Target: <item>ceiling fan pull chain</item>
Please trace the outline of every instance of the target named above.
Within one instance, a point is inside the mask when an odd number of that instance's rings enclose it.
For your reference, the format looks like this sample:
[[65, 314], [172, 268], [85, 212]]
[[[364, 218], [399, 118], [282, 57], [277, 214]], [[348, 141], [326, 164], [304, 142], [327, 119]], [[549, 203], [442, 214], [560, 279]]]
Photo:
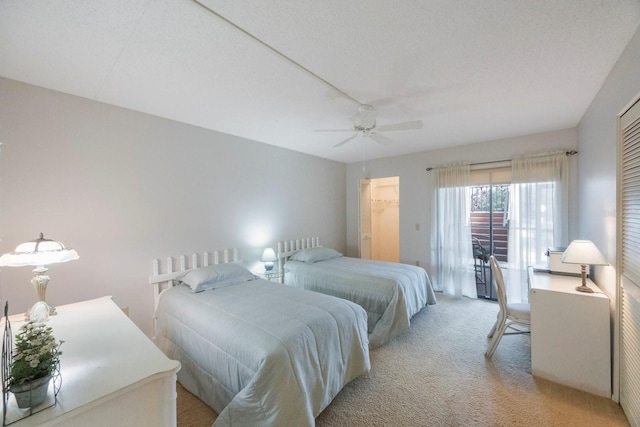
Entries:
[[365, 149], [366, 141], [363, 137], [362, 142], [362, 171], [365, 172]]

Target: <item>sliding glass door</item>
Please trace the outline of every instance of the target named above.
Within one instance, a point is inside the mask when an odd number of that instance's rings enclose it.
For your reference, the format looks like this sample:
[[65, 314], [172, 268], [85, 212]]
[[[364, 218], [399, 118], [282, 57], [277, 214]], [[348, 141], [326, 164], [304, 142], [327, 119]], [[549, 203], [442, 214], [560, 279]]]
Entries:
[[[508, 162], [492, 162], [492, 168], [479, 163], [474, 170], [467, 167], [466, 182], [460, 180], [449, 183], [446, 179], [457, 169], [451, 165], [434, 169], [436, 193], [434, 235], [438, 238], [431, 243], [435, 250], [434, 258], [438, 274], [436, 284], [462, 282], [462, 269], [469, 273], [471, 291], [466, 291], [463, 295], [491, 299], [496, 299], [488, 258], [494, 255], [502, 267], [508, 299], [514, 303], [528, 301], [527, 269], [546, 262], [545, 254], [548, 248], [567, 246], [568, 198], [568, 165], [567, 156], [576, 152], [557, 151], [552, 153], [546, 153], [516, 157]], [[457, 254], [447, 259], [446, 254]]]
[[505, 184], [496, 185], [488, 184], [486, 185], [476, 185], [471, 187], [471, 209], [470, 218], [474, 258], [474, 266], [478, 298], [496, 299], [495, 291], [492, 285], [492, 275], [488, 260], [490, 255], [494, 255], [499, 262], [506, 263], [508, 255], [508, 217], [509, 195], [509, 185]]

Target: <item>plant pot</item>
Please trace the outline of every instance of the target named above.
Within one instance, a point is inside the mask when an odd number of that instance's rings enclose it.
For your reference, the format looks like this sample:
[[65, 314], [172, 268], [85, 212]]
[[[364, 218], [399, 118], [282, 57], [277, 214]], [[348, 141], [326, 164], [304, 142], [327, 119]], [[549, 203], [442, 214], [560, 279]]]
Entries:
[[20, 385], [11, 385], [10, 390], [14, 395], [19, 408], [27, 408], [36, 406], [43, 402], [46, 397], [51, 376], [49, 375]]

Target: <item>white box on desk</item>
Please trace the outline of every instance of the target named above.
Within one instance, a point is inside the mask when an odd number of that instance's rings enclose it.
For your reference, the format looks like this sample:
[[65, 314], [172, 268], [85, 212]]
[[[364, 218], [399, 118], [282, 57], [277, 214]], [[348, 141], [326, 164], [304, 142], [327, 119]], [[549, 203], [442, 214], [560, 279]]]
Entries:
[[573, 264], [563, 263], [561, 260], [564, 252], [566, 248], [561, 247], [557, 248], [548, 248], [547, 253], [548, 259], [548, 263], [547, 267], [551, 273], [560, 274], [581, 275], [581, 266], [578, 264]]

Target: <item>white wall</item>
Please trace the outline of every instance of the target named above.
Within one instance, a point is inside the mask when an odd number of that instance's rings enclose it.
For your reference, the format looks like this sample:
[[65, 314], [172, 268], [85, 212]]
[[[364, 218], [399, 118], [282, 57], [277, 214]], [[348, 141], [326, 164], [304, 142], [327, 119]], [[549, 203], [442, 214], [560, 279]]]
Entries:
[[613, 339], [613, 398], [617, 401], [619, 397], [619, 369], [618, 356], [619, 342], [618, 338], [617, 275], [616, 269], [617, 257], [617, 199], [616, 195], [617, 173], [617, 118], [632, 102], [640, 97], [640, 28], [631, 40], [583, 117], [578, 127], [580, 158], [579, 192], [580, 196], [580, 238], [592, 240], [601, 251], [611, 265], [603, 267], [595, 267], [592, 278], [610, 298]]
[[[400, 188], [400, 261], [413, 265], [417, 261], [429, 271], [431, 264], [431, 251], [432, 197], [433, 191], [432, 176], [425, 168], [455, 161], [483, 162], [509, 159], [517, 155], [550, 151], [577, 149], [577, 133], [575, 128], [481, 143], [377, 160], [367, 161], [363, 172], [362, 162], [348, 164], [347, 169], [347, 255], [358, 256], [358, 183], [360, 179], [399, 176]], [[569, 214], [572, 219], [577, 219], [577, 161], [578, 156], [570, 156], [572, 171], [570, 182], [570, 199]], [[576, 236], [578, 228], [577, 220], [572, 220], [570, 224], [569, 237]], [[420, 230], [415, 230], [418, 223]]]
[[[0, 79], [0, 141], [3, 145], [0, 160], [0, 253], [8, 252], [21, 242], [37, 238], [40, 232], [77, 250], [80, 260], [50, 266], [51, 281], [47, 293], [48, 302], [59, 305], [111, 294], [118, 305], [130, 307], [131, 318], [149, 335], [152, 331], [152, 291], [148, 281], [152, 258], [237, 247], [246, 264], [254, 267], [264, 246], [276, 244], [277, 240], [317, 235], [325, 245], [345, 251], [345, 165], [311, 156], [4, 79]], [[33, 304], [35, 298], [30, 267], [6, 268], [0, 272], [0, 297], [9, 301], [11, 314], [23, 312]]]
[[604, 268], [600, 267], [594, 270], [594, 279], [603, 290], [614, 300], [616, 283], [615, 266], [617, 257], [616, 250], [616, 190], [617, 116], [634, 100], [640, 96], [640, 30], [638, 30], [628, 45], [580, 122], [578, 128], [579, 146], [581, 153], [579, 161], [580, 172], [579, 176], [580, 212], [580, 238], [592, 240], [601, 251], [612, 266]]

